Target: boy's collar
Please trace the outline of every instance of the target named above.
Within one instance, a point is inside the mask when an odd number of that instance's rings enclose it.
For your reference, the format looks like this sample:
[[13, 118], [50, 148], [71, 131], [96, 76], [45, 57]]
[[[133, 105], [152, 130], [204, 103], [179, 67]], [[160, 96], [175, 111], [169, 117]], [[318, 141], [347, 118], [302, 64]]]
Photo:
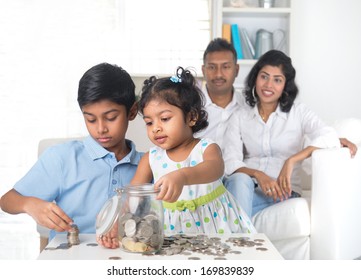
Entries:
[[[104, 148], [98, 143], [89, 135], [83, 140], [84, 144], [85, 147], [89, 154], [93, 161], [94, 160], [99, 159], [104, 157], [111, 153], [111, 152]], [[120, 161], [123, 162], [128, 162], [138, 164], [140, 155], [139, 154], [136, 150], [135, 144], [131, 141], [127, 139], [125, 139], [126, 143], [130, 149], [130, 152]]]
[[90, 135], [83, 140], [84, 144], [84, 145], [90, 156], [93, 160], [95, 160], [101, 158], [102, 158], [108, 154], [110, 152], [97, 143]]

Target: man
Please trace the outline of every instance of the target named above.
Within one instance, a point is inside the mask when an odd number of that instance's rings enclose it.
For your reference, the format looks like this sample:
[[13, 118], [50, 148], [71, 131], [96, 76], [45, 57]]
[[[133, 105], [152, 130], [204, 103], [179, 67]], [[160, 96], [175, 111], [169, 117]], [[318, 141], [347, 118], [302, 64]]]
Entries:
[[[236, 78], [239, 72], [239, 66], [237, 63], [237, 58], [236, 51], [231, 43], [221, 38], [216, 38], [209, 43], [204, 53], [203, 58], [202, 72], [206, 83], [203, 88], [203, 92], [205, 97], [205, 108], [208, 114], [208, 118], [209, 124], [207, 128], [196, 134], [196, 137], [204, 137], [212, 139], [220, 146], [223, 151], [227, 143], [224, 143], [224, 135], [226, 132], [228, 122], [232, 114], [237, 110], [241, 110], [245, 102], [242, 94], [236, 91], [233, 85]], [[252, 207], [251, 198], [238, 195], [240, 189], [244, 187], [248, 188], [253, 186], [250, 177], [242, 173], [235, 173], [224, 178], [224, 183], [227, 188], [236, 198], [248, 215], [251, 217]]]
[[211, 41], [204, 52], [202, 70], [206, 83], [203, 89], [204, 96], [206, 101], [205, 105], [208, 115], [209, 126], [204, 130], [197, 134], [197, 137], [208, 137], [215, 141], [223, 148], [223, 136], [226, 130], [227, 123], [230, 117], [235, 110], [240, 109], [244, 102], [241, 94], [235, 91], [233, 85], [239, 71], [239, 66], [237, 62], [236, 52], [233, 46], [225, 40], [220, 38], [218, 38]]

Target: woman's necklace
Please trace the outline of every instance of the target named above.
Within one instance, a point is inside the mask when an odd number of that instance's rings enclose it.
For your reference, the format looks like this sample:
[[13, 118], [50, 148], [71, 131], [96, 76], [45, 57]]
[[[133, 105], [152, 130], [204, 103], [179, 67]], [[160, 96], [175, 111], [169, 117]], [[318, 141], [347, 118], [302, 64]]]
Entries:
[[267, 120], [266, 116], [264, 114], [262, 109], [260, 107], [259, 109], [259, 113], [263, 121], [266, 122]]
[[259, 114], [264, 122], [266, 123], [268, 120], [270, 116], [276, 109], [276, 108], [273, 110], [269, 112], [271, 113], [265, 113], [265, 112], [260, 104], [259, 106], [258, 104], [258, 108]]
[[263, 115], [264, 114], [260, 112], [260, 115], [263, 121], [266, 121], [266, 117]]

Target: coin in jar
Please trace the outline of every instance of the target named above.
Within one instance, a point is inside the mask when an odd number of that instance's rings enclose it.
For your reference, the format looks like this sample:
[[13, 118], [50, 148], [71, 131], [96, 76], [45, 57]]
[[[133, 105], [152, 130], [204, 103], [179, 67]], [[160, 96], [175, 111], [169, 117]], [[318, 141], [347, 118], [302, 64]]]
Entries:
[[136, 231], [136, 223], [134, 219], [129, 219], [125, 222], [124, 226], [124, 230], [127, 237], [133, 237], [135, 235]]

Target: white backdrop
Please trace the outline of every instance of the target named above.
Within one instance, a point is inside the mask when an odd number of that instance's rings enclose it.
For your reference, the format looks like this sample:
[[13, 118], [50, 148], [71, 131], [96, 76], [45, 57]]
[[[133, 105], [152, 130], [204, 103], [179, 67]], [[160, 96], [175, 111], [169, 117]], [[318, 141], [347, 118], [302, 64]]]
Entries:
[[297, 72], [297, 80], [300, 90], [300, 100], [306, 103], [328, 123], [333, 123], [336, 119], [354, 117], [361, 118], [361, 88], [360, 84], [361, 76], [361, 28], [361, 0], [292, 0], [294, 11], [293, 49], [292, 56]]

